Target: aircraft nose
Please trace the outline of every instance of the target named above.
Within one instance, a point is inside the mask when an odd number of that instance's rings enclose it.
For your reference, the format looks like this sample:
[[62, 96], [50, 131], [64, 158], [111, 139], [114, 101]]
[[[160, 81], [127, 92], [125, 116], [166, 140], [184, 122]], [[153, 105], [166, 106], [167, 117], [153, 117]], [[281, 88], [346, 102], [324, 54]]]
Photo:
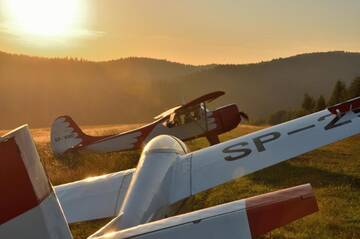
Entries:
[[243, 112], [240, 112], [238, 108], [235, 104], [231, 104], [220, 108], [216, 110], [216, 114], [218, 114], [221, 122], [222, 127], [221, 128], [221, 132], [226, 132], [231, 130], [237, 127], [240, 122], [244, 119], [248, 119], [248, 115]]

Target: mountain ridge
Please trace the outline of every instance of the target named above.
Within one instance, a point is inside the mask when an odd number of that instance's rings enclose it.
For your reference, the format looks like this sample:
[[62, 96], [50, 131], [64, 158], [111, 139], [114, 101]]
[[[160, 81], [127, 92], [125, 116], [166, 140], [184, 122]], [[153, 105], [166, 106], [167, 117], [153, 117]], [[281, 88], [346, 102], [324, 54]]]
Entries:
[[128, 61], [145, 60], [176, 64], [188, 66], [198, 67], [211, 66], [242, 66], [255, 65], [291, 59], [318, 55], [318, 56], [330, 54], [336, 54], [359, 55], [360, 52], [339, 50], [327, 51], [311, 52], [301, 53], [283, 57], [276, 57], [270, 60], [265, 60], [256, 62], [244, 63], [218, 63], [196, 64], [192, 64], [180, 62], [169, 60], [165, 58], [158, 58], [142, 56], [133, 56], [123, 57], [105, 60], [96, 61], [80, 57], [50, 57], [31, 55], [28, 54], [12, 53], [0, 50], [0, 56], [3, 55], [7, 56], [20, 57], [33, 58], [45, 60], [69, 60], [93, 63], [106, 63]]
[[243, 110], [255, 118], [263, 117], [277, 110], [298, 107], [305, 92], [317, 97], [321, 94], [329, 96], [335, 82], [340, 79], [348, 83], [354, 78], [360, 75], [360, 53], [337, 51], [334, 52], [307, 53], [285, 58], [280, 58], [265, 62], [246, 64], [218, 64], [197, 66], [184, 64], [158, 59], [133, 57], [101, 62], [88, 61], [81, 59], [59, 58], [47, 58], [8, 54], [0, 51], [0, 98], [1, 104], [0, 109], [6, 117], [0, 118], [0, 128], [10, 128], [27, 122], [34, 127], [45, 127], [50, 125], [53, 119], [59, 115], [66, 114], [72, 115], [80, 124], [102, 124], [148, 122], [156, 115], [162, 111], [213, 90], [224, 90], [228, 93], [218, 101], [214, 102], [214, 106], [230, 103], [235, 103]]

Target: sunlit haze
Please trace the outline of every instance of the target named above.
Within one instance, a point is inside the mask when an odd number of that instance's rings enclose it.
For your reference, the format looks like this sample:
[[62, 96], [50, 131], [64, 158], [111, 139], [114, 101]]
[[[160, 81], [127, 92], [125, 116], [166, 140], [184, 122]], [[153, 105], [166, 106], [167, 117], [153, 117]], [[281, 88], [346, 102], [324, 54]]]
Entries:
[[195, 64], [222, 63], [249, 63], [308, 52], [340, 50], [351, 51], [360, 51], [360, 34], [359, 21], [360, 1], [354, 0], [343, 1], [327, 0], [312, 1], [308, 0], [297, 1], [281, 0], [222, 0], [175, 1], [157, 0], [150, 1], [114, 0], [0, 0], [0, 51], [23, 54], [52, 57], [78, 57], [98, 61], [133, 56], [140, 56], [167, 59], [173, 61]]
[[18, 31], [20, 34], [42, 36], [52, 36], [61, 37], [69, 35], [73, 29], [72, 26], [79, 12], [79, 2], [75, 0], [63, 0], [59, 1], [45, 0], [32, 0], [28, 1], [16, 0], [8, 0], [5, 5], [6, 11], [10, 24], [14, 31]]

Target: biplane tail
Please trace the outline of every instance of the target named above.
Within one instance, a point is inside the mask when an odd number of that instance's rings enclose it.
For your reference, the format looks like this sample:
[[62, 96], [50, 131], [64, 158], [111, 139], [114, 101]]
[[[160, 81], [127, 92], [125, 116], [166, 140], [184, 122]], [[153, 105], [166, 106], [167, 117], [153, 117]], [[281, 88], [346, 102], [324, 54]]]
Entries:
[[84, 133], [80, 128], [70, 116], [59, 116], [53, 123], [51, 129], [51, 146], [53, 151], [56, 155], [60, 155], [72, 149], [77, 148], [84, 146], [89, 143], [97, 140], [96, 137], [90, 136]]
[[54, 239], [59, 238], [68, 239], [72, 238], [68, 225], [60, 205], [41, 163], [30, 133], [26, 125], [15, 130], [0, 138], [0, 155], [1, 159], [0, 178], [0, 188], [2, 195], [0, 198], [1, 211], [0, 216], [0, 238], [39, 238]]

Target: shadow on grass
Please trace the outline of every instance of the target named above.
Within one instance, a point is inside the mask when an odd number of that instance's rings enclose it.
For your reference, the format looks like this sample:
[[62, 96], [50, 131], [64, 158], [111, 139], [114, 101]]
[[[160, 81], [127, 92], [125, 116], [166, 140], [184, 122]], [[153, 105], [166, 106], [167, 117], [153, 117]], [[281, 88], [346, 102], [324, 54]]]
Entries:
[[285, 162], [280, 164], [260, 171], [250, 175], [248, 177], [255, 182], [273, 186], [277, 188], [282, 188], [289, 187], [289, 185], [298, 185], [307, 183], [311, 183], [313, 187], [321, 188], [319, 187], [340, 186], [346, 185], [356, 189], [360, 189], [360, 178], [344, 174], [333, 172], [328, 171], [310, 166], [306, 166], [294, 165], [288, 162]]

